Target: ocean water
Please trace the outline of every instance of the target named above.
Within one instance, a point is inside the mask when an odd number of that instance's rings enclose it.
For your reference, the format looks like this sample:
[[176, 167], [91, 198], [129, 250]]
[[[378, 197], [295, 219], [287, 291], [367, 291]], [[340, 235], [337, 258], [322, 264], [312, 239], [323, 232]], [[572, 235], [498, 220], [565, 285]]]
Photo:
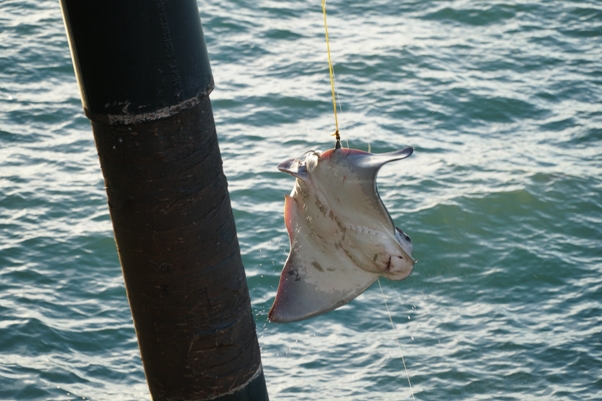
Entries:
[[[381, 281], [355, 300], [340, 309], [314, 319], [290, 324], [271, 324], [266, 321], [289, 245], [282, 217], [283, 197], [292, 190], [293, 178], [277, 171], [277, 163], [310, 150], [332, 148], [334, 127], [320, 1], [201, 1], [198, 5], [217, 87], [211, 96], [256, 321], [268, 389], [272, 400], [379, 400], [498, 400], [602, 400], [602, 4], [598, 1], [328, 1], [328, 18], [344, 146], [381, 153], [413, 145], [413, 157], [385, 166], [379, 175], [379, 191], [397, 225], [412, 237], [417, 264], [411, 277], [402, 282]], [[132, 400], [149, 399], [114, 242], [102, 178], [89, 123], [83, 114], [57, 0], [3, 0], [0, 4], [0, 400]]]

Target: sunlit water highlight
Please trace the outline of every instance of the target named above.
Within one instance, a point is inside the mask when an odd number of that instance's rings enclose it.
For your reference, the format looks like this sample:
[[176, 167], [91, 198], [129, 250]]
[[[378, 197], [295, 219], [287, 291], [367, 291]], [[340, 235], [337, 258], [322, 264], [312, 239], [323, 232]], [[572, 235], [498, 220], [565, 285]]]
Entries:
[[[283, 197], [293, 186], [292, 178], [275, 170], [278, 162], [311, 150], [332, 147], [333, 120], [320, 2], [290, 1], [199, 2], [216, 85], [212, 101], [255, 314], [270, 395], [272, 400], [411, 400], [395, 337], [399, 338], [417, 400], [598, 400], [602, 398], [602, 11], [600, 2], [416, 1], [375, 0], [370, 2], [328, 1], [329, 34], [341, 108], [343, 145], [381, 153], [412, 145], [417, 150], [411, 158], [384, 167], [379, 176], [379, 190], [396, 223], [412, 237], [418, 262], [412, 277], [400, 283], [381, 280], [396, 329], [392, 330], [377, 286], [341, 309], [308, 321], [284, 325], [265, 322], [289, 247], [282, 217]], [[89, 123], [83, 115], [57, 0], [13, 0], [0, 3], [0, 399], [35, 400], [148, 400], [148, 394], [115, 249], [101, 175]]]

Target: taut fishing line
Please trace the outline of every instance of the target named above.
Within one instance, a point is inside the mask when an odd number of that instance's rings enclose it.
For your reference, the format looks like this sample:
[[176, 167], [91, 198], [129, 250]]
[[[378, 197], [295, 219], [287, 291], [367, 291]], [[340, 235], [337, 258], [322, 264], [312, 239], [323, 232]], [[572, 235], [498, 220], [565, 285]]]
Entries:
[[335, 133], [333, 134], [336, 138], [336, 143], [335, 148], [340, 148], [340, 140], [339, 127], [337, 113], [336, 99], [335, 84], [333, 68], [331, 58], [327, 21], [326, 4], [326, 0], [322, 0], [322, 6], [324, 22], [326, 44], [327, 48], [327, 52], [329, 69], [331, 88], [333, 105], [334, 116], [335, 122]]

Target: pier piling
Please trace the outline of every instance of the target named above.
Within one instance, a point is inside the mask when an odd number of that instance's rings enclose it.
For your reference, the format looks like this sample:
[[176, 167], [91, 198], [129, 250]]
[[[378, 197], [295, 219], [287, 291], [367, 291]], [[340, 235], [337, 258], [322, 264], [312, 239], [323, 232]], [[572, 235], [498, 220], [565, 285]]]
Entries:
[[195, 0], [138, 0], [60, 0], [85, 114], [90, 119], [104, 179], [115, 238], [146, 376], [152, 398], [156, 401], [173, 400], [263, 401], [268, 399], [246, 281], [209, 98], [214, 83]]

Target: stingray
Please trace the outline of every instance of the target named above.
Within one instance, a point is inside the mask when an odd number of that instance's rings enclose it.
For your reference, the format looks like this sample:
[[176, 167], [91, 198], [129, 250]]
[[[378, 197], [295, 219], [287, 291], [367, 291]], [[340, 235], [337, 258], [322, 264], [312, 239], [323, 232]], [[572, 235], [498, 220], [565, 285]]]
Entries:
[[347, 148], [335, 148], [324, 152], [314, 151], [307, 152], [303, 158], [286, 160], [278, 165], [278, 169], [295, 177], [296, 181], [290, 196], [285, 196], [284, 218], [290, 241], [290, 252], [282, 271], [275, 301], [268, 315], [272, 322], [291, 322], [310, 318], [333, 310], [351, 301], [367, 289], [381, 276], [394, 280], [403, 280], [411, 274], [415, 261], [412, 257], [412, 243], [410, 237], [397, 227], [383, 204], [376, 187], [376, 177], [379, 170], [386, 163], [406, 158], [413, 153], [412, 147], [380, 155]]

